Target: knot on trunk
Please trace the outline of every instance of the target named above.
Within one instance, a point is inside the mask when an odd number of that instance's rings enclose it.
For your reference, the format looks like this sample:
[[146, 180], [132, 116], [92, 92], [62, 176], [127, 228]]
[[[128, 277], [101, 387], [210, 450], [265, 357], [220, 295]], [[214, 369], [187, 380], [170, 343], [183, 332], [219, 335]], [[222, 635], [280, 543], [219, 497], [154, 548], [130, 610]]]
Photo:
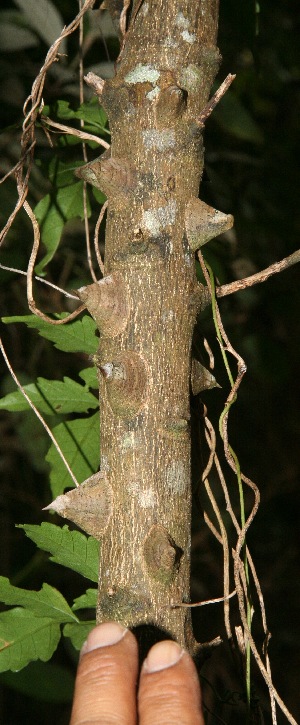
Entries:
[[136, 416], [144, 405], [146, 401], [148, 384], [148, 374], [146, 364], [142, 356], [133, 351], [124, 351], [114, 358], [114, 360], [100, 363], [96, 361], [106, 383], [107, 395], [112, 411], [118, 416], [123, 418], [130, 419]]
[[179, 568], [180, 560], [183, 554], [182, 549], [177, 546], [175, 542], [163, 526], [158, 524], [152, 526], [144, 542], [143, 551], [145, 561], [149, 575], [157, 581], [164, 585], [169, 585], [174, 578]]

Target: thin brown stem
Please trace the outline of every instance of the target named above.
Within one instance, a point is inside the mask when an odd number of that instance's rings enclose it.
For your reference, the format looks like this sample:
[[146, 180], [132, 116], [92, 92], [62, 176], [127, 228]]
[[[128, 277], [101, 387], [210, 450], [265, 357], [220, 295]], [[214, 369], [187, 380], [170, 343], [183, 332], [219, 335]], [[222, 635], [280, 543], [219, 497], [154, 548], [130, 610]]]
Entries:
[[196, 121], [199, 126], [204, 126], [205, 122], [221, 99], [224, 95], [235, 78], [236, 76], [232, 74], [228, 74], [228, 75], [219, 88], [206, 105], [202, 110], [199, 116]]
[[105, 83], [105, 81], [94, 73], [93, 72], [89, 72], [84, 78], [86, 84], [90, 86], [94, 91], [96, 95], [100, 98], [102, 94]]
[[[272, 696], [273, 697], [291, 725], [298, 725], [298, 723], [289, 711], [279, 695], [273, 684], [272, 680], [262, 661], [252, 636], [248, 624], [243, 601], [243, 592], [238, 575], [236, 585], [241, 619], [243, 624], [244, 630], [250, 645], [250, 647], [259, 668]], [[239, 565], [244, 566], [237, 556], [237, 570]]]
[[119, 23], [122, 36], [124, 37], [126, 33], [127, 17], [127, 15], [131, 0], [124, 0], [123, 8], [121, 12]]
[[226, 596], [211, 599], [197, 602], [195, 603], [186, 603], [170, 604], [171, 608], [178, 608], [176, 607], [185, 608], [194, 608], [203, 606], [211, 604], [224, 602], [230, 599], [237, 594], [235, 589], [231, 593]]
[[[205, 471], [203, 474], [202, 479], [207, 493], [218, 522], [222, 538], [223, 554], [223, 565], [224, 597], [224, 619], [225, 627], [228, 639], [231, 640], [232, 636], [230, 621], [230, 612], [228, 600], [229, 596], [230, 577], [229, 574], [229, 552], [228, 539], [226, 530], [219, 507], [211, 488]], [[216, 438], [214, 429], [211, 423], [207, 417], [205, 417], [205, 426], [206, 424], [205, 436], [213, 457], [215, 456]]]
[[12, 367], [9, 361], [7, 356], [1, 338], [0, 340], [0, 349], [6, 364], [13, 379], [22, 394], [26, 400], [28, 404], [33, 410], [35, 414], [38, 418], [46, 431], [57, 451], [68, 471], [68, 472], [77, 488], [79, 484], [68, 463], [64, 455], [51, 430], [42, 416], [38, 410], [29, 397], [24, 388], [21, 384]]
[[206, 338], [205, 337], [203, 341], [204, 347], [209, 357], [209, 366], [212, 371], [214, 368], [214, 356], [208, 342]]
[[[97, 280], [93, 267], [91, 250], [90, 237], [88, 218], [88, 195], [86, 182], [84, 179], [83, 184], [83, 201], [84, 219], [85, 235], [87, 256], [87, 260], [91, 276], [93, 281], [96, 282]], [[80, 105], [82, 105], [84, 100], [83, 76], [83, 17], [81, 17], [79, 25], [79, 95]], [[83, 159], [86, 164], [88, 159], [85, 143], [83, 141], [82, 146]], [[82, 130], [84, 127], [84, 120], [80, 118], [80, 126]], [[81, 11], [82, 9], [82, 0], [79, 0], [79, 5]]]
[[64, 133], [75, 136], [85, 141], [93, 141], [102, 146], [106, 149], [110, 149], [110, 144], [99, 137], [81, 130], [77, 129], [55, 122], [46, 116], [41, 116], [41, 123], [49, 126], [55, 128]]
[[221, 536], [212, 522], [209, 517], [207, 513], [204, 510], [204, 520], [208, 527], [211, 531], [217, 540], [222, 546], [223, 543], [222, 538]]
[[[39, 282], [44, 284], [58, 291], [62, 294], [67, 297], [76, 300], [78, 303], [78, 297], [68, 292], [62, 288], [47, 280], [38, 276], [39, 275], [34, 275], [34, 279]], [[22, 275], [27, 277], [27, 273], [26, 271], [4, 265], [0, 262], [0, 268], [4, 270]]]
[[223, 297], [234, 293], [252, 286], [256, 284], [264, 282], [271, 276], [287, 269], [300, 261], [300, 250], [298, 250], [280, 261], [273, 264], [260, 272], [245, 278], [222, 286], [216, 287], [216, 293], [217, 297]]
[[65, 324], [76, 318], [85, 308], [84, 303], [72, 313], [65, 318], [58, 320], [54, 320], [42, 312], [36, 305], [33, 295], [33, 271], [39, 247], [40, 239], [40, 232], [38, 223], [35, 215], [28, 202], [26, 200], [23, 205], [24, 209], [29, 217], [31, 221], [34, 233], [34, 238], [32, 250], [28, 264], [27, 275], [27, 294], [28, 304], [30, 311], [43, 319], [53, 325], [60, 325]]
[[97, 259], [102, 275], [104, 276], [105, 274], [104, 264], [100, 253], [99, 244], [99, 230], [107, 208], [108, 206], [108, 201], [106, 201], [103, 205], [99, 214], [97, 222], [95, 227], [94, 238], [94, 246]]

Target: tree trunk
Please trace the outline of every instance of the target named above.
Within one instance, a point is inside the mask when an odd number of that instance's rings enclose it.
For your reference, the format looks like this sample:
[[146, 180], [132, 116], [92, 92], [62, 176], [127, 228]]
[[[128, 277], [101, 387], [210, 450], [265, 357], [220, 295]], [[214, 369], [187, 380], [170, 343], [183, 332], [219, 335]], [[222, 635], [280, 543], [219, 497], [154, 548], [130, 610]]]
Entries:
[[[88, 79], [101, 96], [101, 101], [108, 114], [111, 131], [111, 153], [81, 168], [79, 174], [103, 190], [108, 196], [104, 280], [78, 291], [100, 329], [100, 346], [95, 361], [99, 368], [101, 425], [101, 473], [95, 478], [102, 495], [96, 535], [102, 539], [97, 622], [117, 619], [129, 627], [150, 624], [193, 652], [195, 644], [191, 627], [190, 610], [172, 605], [190, 601], [191, 469], [190, 410], [191, 344], [196, 315], [200, 308], [202, 291], [195, 274], [194, 250], [220, 231], [218, 214], [197, 199], [203, 167], [202, 125], [197, 119], [206, 103], [219, 63], [219, 54], [216, 47], [218, 0], [135, 0], [123, 49], [112, 80], [104, 82]], [[109, 6], [117, 12], [119, 3], [109, 2]]]

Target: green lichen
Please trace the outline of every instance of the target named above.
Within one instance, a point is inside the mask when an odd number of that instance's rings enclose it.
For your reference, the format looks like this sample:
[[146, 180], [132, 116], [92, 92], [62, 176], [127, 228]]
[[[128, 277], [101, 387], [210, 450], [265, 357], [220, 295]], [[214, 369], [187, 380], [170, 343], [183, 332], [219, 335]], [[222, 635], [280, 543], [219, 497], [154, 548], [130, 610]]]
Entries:
[[160, 72], [156, 70], [152, 65], [146, 65], [138, 64], [135, 68], [126, 75], [124, 80], [129, 84], [133, 84], [149, 82], [154, 85], [158, 80], [160, 76]]
[[194, 93], [198, 91], [201, 84], [203, 78], [202, 74], [200, 70], [196, 65], [191, 64], [181, 69], [180, 76], [180, 83], [183, 88], [189, 92], [194, 92]]

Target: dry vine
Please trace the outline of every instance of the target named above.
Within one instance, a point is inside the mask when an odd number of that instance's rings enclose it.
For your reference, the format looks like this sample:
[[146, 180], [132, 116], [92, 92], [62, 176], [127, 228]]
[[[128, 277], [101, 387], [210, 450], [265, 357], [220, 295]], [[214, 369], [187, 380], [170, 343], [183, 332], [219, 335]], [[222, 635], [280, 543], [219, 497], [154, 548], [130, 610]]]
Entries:
[[[238, 460], [228, 441], [228, 417], [231, 405], [236, 399], [237, 393], [246, 369], [245, 362], [232, 346], [225, 331], [216, 299], [216, 291], [212, 276], [209, 271], [202, 254], [198, 252], [199, 259], [212, 301], [217, 335], [231, 384], [231, 389], [225, 403], [223, 412], [220, 417], [220, 432], [224, 445], [224, 450], [226, 461], [237, 476], [238, 481], [245, 483], [254, 493], [254, 502], [248, 517], [245, 521], [243, 494], [241, 501], [241, 526], [239, 525], [233, 510], [228, 489], [216, 451], [216, 439], [214, 430], [209, 420], [205, 416], [206, 438], [210, 451], [209, 460], [202, 477], [203, 481], [219, 523], [220, 533], [216, 529], [205, 513], [205, 519], [218, 541], [223, 544], [224, 554], [224, 570], [228, 570], [228, 557], [227, 538], [224, 539], [224, 527], [217, 504], [208, 483], [208, 476], [214, 464], [224, 493], [226, 507], [237, 533], [237, 539], [235, 547], [232, 551], [234, 570], [234, 580], [239, 606], [240, 615], [243, 626], [243, 635], [244, 651], [249, 646], [256, 661], [269, 690], [273, 725], [277, 723], [275, 700], [290, 724], [297, 725], [296, 721], [290, 713], [273, 685], [267, 647], [270, 636], [267, 624], [263, 596], [252, 558], [246, 544], [246, 534], [258, 510], [260, 497], [258, 487], [247, 477], [241, 473]], [[251, 635], [252, 605], [250, 594], [248, 564], [251, 571], [253, 581], [260, 605], [264, 635], [263, 655], [265, 659], [265, 664]], [[229, 623], [228, 580], [224, 577], [224, 617], [227, 634], [231, 639], [231, 632]], [[226, 356], [226, 352], [230, 353], [237, 361], [238, 371], [234, 382], [232, 378]], [[242, 637], [237, 637], [238, 645]]]
[[[0, 244], [2, 244], [19, 211], [23, 207], [31, 221], [33, 232], [33, 244], [27, 270], [27, 296], [29, 309], [34, 314], [53, 325], [65, 324], [79, 315], [84, 310], [84, 305], [80, 305], [77, 309], [67, 316], [59, 320], [54, 320], [40, 310], [35, 303], [33, 292], [33, 274], [40, 243], [40, 231], [37, 219], [30, 205], [26, 200], [30, 175], [34, 158], [34, 150], [36, 143], [36, 123], [43, 106], [43, 91], [47, 73], [52, 64], [58, 60], [60, 43], [81, 25], [84, 14], [93, 7], [95, 0], [85, 0], [74, 20], [66, 27], [62, 31], [60, 35], [50, 48], [46, 56], [45, 61], [34, 82], [29, 96], [24, 105], [24, 113], [25, 117], [22, 128], [20, 160], [2, 181], [10, 175], [14, 175], [17, 183], [18, 198], [14, 209], [0, 235]], [[86, 140], [96, 140], [107, 149], [108, 143], [81, 131], [73, 130], [47, 119], [48, 125], [55, 127], [61, 131], [70, 132]], [[85, 225], [87, 244], [88, 246], [88, 232], [87, 223]], [[80, 75], [81, 87], [83, 82], [83, 71]], [[88, 256], [90, 259], [89, 246], [88, 248]], [[96, 279], [93, 271], [92, 277]]]

